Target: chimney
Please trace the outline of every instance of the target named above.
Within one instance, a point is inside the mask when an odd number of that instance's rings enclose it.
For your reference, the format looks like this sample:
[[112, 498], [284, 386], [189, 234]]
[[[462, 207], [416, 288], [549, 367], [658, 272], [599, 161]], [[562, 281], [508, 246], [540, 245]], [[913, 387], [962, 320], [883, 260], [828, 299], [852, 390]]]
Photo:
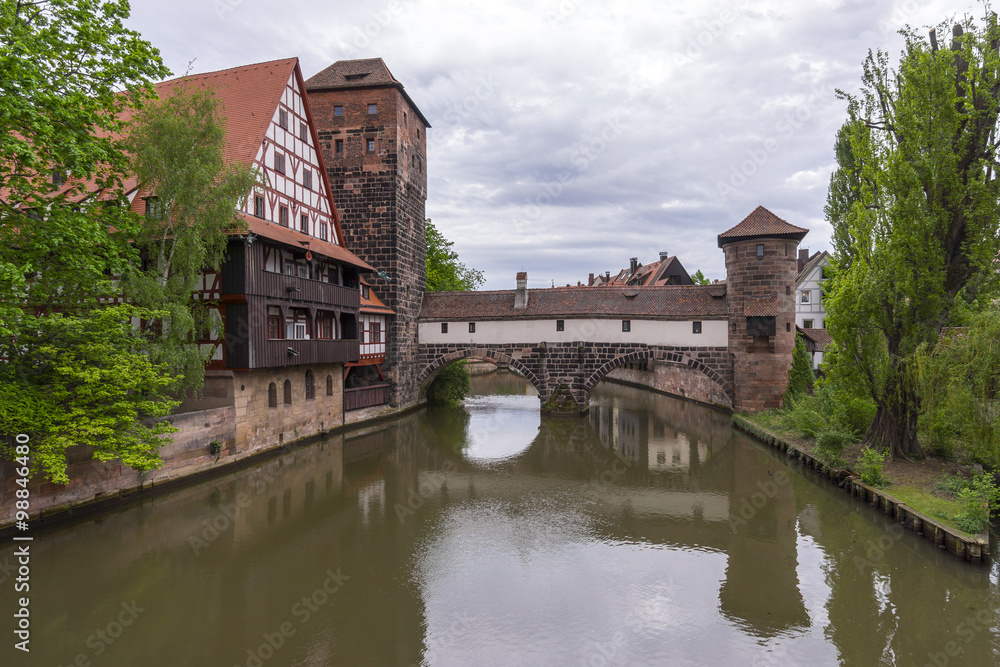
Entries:
[[666, 251], [660, 251], [659, 253], [659, 257], [661, 261], [669, 257], [669, 253]]
[[809, 260], [809, 249], [799, 249], [797, 264], [797, 272], [801, 272]]
[[589, 274], [588, 282], [588, 286], [592, 287], [594, 283], [595, 276], [593, 272]]
[[610, 281], [610, 271], [607, 271], [606, 274], [605, 279], [605, 283], [609, 283]]
[[520, 272], [516, 274], [516, 282], [517, 286], [515, 296], [514, 309], [526, 309], [528, 304], [527, 280], [527, 276], [526, 272]]
[[630, 260], [630, 273], [633, 274], [637, 271], [638, 267], [638, 258], [633, 256]]

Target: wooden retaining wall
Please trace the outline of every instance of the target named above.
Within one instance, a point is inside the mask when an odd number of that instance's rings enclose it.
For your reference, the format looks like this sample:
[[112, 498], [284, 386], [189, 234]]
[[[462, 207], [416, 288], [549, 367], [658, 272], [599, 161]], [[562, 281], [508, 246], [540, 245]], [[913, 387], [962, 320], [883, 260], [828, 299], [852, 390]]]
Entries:
[[976, 535], [970, 535], [948, 526], [909, 507], [905, 503], [885, 492], [865, 484], [849, 471], [830, 466], [808, 452], [801, 450], [767, 430], [738, 414], [732, 416], [734, 426], [782, 452], [789, 458], [800, 462], [836, 484], [852, 495], [868, 503], [907, 528], [931, 541], [940, 548], [944, 548], [957, 558], [976, 564], [988, 564], [990, 559], [988, 530]]

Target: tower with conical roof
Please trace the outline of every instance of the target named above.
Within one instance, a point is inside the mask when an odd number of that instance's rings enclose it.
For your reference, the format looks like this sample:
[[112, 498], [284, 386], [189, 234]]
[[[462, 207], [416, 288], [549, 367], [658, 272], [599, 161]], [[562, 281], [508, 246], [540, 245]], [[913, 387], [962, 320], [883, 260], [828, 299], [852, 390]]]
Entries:
[[347, 246], [377, 270], [369, 279], [378, 297], [396, 313], [389, 326], [385, 370], [392, 387], [389, 401], [395, 406], [408, 406], [416, 401], [419, 388], [416, 382], [417, 320], [425, 287], [425, 205], [427, 193], [427, 130], [431, 126], [381, 58], [339, 61], [308, 79], [305, 84]]
[[784, 221], [762, 206], [758, 207], [737, 225], [718, 235], [718, 245], [724, 250], [727, 273], [727, 299], [729, 311], [729, 349], [732, 355], [735, 393], [733, 406], [735, 410], [753, 411], [781, 406], [782, 397], [787, 389], [795, 342], [795, 313], [794, 290], [797, 267], [797, 246], [809, 231]]

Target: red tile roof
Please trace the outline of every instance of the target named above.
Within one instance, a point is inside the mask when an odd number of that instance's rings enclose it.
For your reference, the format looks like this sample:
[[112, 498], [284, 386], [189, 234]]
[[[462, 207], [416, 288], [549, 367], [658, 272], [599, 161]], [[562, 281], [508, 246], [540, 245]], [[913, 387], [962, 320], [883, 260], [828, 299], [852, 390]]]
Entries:
[[502, 319], [534, 319], [546, 317], [625, 317], [671, 319], [703, 318], [708, 319], [724, 319], [728, 315], [725, 285], [707, 286], [615, 287], [596, 289], [585, 287], [528, 290], [528, 304], [526, 309], [514, 309], [515, 290], [468, 292], [437, 292], [424, 294], [420, 318], [429, 321], [460, 321]]
[[363, 278], [360, 279], [362, 284], [369, 287], [367, 299], [364, 295], [366, 290], [362, 289], [360, 303], [360, 312], [365, 313], [369, 313], [391, 315], [395, 315], [395, 312], [384, 304], [374, 291], [370, 289], [370, 283]]
[[815, 342], [817, 351], [824, 351], [827, 345], [832, 342], [832, 338], [827, 330], [815, 328], [805, 328], [797, 327], [804, 335]]
[[280, 225], [240, 212], [237, 216], [245, 223], [251, 233], [300, 249], [305, 249], [354, 266], [367, 271], [374, 271], [373, 267], [343, 247], [308, 235]]
[[748, 317], [755, 316], [778, 316], [778, 298], [776, 294], [762, 297], [744, 296], [744, 315]]
[[718, 235], [718, 241], [719, 247], [735, 241], [762, 236], [794, 238], [799, 241], [808, 233], [807, 229], [795, 226], [780, 218], [762, 206], [758, 207], [736, 226]]
[[432, 127], [406, 92], [403, 85], [392, 75], [382, 58], [363, 59], [338, 61], [306, 80], [305, 84], [307, 91], [341, 90], [376, 87], [392, 87], [397, 88], [417, 114], [426, 127]]

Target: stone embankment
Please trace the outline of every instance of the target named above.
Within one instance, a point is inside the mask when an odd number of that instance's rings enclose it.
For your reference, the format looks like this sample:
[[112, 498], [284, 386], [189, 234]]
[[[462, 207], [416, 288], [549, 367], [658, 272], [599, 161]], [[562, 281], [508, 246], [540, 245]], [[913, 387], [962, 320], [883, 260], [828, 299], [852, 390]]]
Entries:
[[915, 510], [890, 494], [865, 484], [850, 471], [828, 465], [810, 453], [802, 450], [739, 414], [734, 414], [732, 420], [735, 427], [782, 452], [789, 458], [800, 462], [836, 484], [841, 488], [871, 505], [904, 526], [960, 559], [976, 564], [988, 564], [990, 559], [988, 530], [975, 536], [948, 526]]

